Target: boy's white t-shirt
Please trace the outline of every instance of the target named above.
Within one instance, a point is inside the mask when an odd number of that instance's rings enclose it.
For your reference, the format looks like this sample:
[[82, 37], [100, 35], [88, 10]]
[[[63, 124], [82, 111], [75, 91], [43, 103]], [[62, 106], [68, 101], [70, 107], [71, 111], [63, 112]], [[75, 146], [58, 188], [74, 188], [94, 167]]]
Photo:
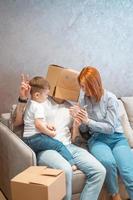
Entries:
[[71, 144], [71, 134], [70, 130], [72, 127], [73, 120], [72, 119], [69, 112], [69, 109], [71, 105], [69, 102], [65, 101], [64, 103], [60, 104], [57, 103], [51, 98], [48, 99], [43, 103], [44, 105], [45, 114], [46, 118], [46, 122], [51, 124], [55, 127], [56, 131], [56, 136], [54, 138], [60, 141], [65, 145]]
[[37, 101], [30, 100], [27, 105], [26, 110], [24, 116], [24, 132], [23, 137], [28, 137], [33, 135], [39, 133], [39, 131], [40, 130], [36, 129], [34, 121], [38, 118], [43, 120], [44, 122], [45, 123], [46, 123], [45, 112], [43, 104], [41, 103], [35, 102]]
[[[27, 128], [25, 123], [24, 136], [25, 137], [27, 137], [36, 134], [34, 133], [38, 133], [38, 130], [35, 128], [34, 123], [33, 124], [35, 118], [44, 118], [45, 123], [47, 123], [51, 124], [55, 127], [56, 131], [56, 135], [54, 138], [60, 141], [65, 145], [71, 144], [71, 134], [70, 130], [72, 127], [73, 120], [72, 119], [69, 112], [69, 109], [71, 105], [69, 102], [65, 101], [64, 103], [60, 104], [56, 103], [52, 98], [49, 98], [43, 103], [38, 103], [34, 101], [30, 101], [26, 109], [24, 120], [24, 122], [27, 122]], [[33, 111], [34, 113], [35, 109], [37, 109], [36, 115], [34, 117]], [[31, 107], [30, 109], [28, 108]], [[32, 125], [29, 124], [31, 123]]]

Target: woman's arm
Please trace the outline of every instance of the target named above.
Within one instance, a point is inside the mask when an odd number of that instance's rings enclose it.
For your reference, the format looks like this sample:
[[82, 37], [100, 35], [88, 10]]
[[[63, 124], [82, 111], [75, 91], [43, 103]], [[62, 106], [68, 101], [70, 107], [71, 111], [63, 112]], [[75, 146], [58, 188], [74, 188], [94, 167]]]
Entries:
[[77, 117], [81, 120], [83, 121], [81, 122], [88, 124], [89, 127], [95, 132], [99, 132], [109, 134], [115, 133], [113, 132], [116, 130], [114, 129], [120, 125], [118, 124], [120, 120], [119, 119], [119, 113], [118, 109], [119, 105], [117, 100], [114, 96], [113, 98], [109, 98], [108, 101], [107, 107], [106, 109], [106, 113], [105, 117], [101, 120], [89, 119], [88, 115], [87, 117], [87, 112], [83, 110], [79, 110], [81, 111], [77, 114]]

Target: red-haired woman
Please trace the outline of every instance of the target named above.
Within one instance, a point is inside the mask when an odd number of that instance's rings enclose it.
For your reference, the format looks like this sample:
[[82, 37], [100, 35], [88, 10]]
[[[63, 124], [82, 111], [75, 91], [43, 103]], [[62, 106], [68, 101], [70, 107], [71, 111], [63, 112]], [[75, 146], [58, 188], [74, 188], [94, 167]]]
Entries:
[[[86, 110], [79, 110], [76, 118], [78, 123], [82, 122], [86, 124], [90, 127], [92, 131], [92, 135], [88, 142], [88, 148], [91, 153], [103, 164], [106, 169], [106, 178], [105, 182], [109, 193], [110, 193], [112, 200], [122, 200], [119, 194], [119, 190], [117, 180], [117, 170], [118, 170], [122, 178], [127, 190], [131, 200], [133, 200], [133, 154], [124, 135], [119, 116], [118, 106], [119, 107], [117, 99], [115, 95], [108, 91], [103, 88], [101, 78], [99, 73], [97, 69], [93, 67], [84, 67], [78, 77], [79, 84], [84, 94], [80, 102], [82, 106], [86, 105], [87, 106]], [[71, 113], [73, 116], [73, 109], [71, 109]]]

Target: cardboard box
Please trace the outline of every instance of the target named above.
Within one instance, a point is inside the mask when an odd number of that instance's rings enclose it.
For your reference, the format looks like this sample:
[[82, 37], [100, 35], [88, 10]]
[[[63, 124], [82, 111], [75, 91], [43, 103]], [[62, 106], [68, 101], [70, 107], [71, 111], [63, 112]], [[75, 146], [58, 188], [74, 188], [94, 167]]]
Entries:
[[50, 96], [53, 96], [57, 98], [73, 101], [78, 101], [79, 96], [80, 92], [80, 89], [79, 84], [77, 78], [77, 77], [79, 73], [75, 70], [69, 69], [70, 68], [65, 68], [55, 65], [50, 65], [48, 69], [48, 72], [46, 78], [47, 79], [49, 83], [51, 88], [50, 89]]
[[26, 170], [19, 174], [11, 180], [11, 184], [12, 200], [62, 200], [66, 194], [66, 190], [65, 175], [63, 171], [61, 170], [52, 169], [42, 166], [33, 166], [26, 169]]

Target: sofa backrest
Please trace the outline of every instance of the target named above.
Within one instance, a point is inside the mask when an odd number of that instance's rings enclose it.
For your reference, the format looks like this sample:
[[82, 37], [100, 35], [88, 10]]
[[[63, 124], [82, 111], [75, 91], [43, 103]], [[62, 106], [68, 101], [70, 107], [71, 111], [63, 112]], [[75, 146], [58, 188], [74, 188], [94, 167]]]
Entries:
[[[119, 106], [120, 116], [121, 122], [123, 129], [125, 135], [127, 139], [130, 146], [131, 147], [133, 148], [133, 130], [130, 123], [128, 116], [128, 112], [127, 111], [125, 108], [123, 101], [121, 99], [117, 101], [119, 101]], [[132, 108], [133, 106], [133, 101], [132, 103]]]
[[126, 110], [130, 125], [131, 125], [131, 126], [133, 130], [133, 97], [122, 97], [121, 100], [123, 103]]

